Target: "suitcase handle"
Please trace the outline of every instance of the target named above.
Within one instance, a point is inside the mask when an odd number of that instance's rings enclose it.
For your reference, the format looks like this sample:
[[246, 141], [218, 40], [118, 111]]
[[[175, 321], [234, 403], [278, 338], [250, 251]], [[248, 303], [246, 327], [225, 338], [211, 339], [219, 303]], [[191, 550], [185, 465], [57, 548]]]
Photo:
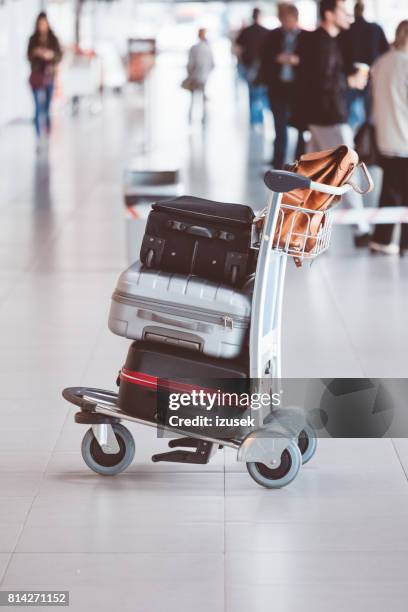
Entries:
[[218, 232], [215, 230], [211, 230], [210, 228], [198, 226], [190, 226], [185, 229], [185, 233], [201, 237], [203, 237], [213, 239], [217, 237]]
[[171, 220], [168, 221], [168, 225], [171, 229], [204, 238], [215, 239], [215, 238], [228, 241], [234, 240], [235, 236], [232, 233], [220, 230], [213, 229], [206, 227], [195, 225], [190, 226], [185, 223], [179, 221]]
[[220, 230], [216, 230], [204, 227], [198, 226], [189, 226], [185, 231], [189, 234], [212, 239], [216, 238], [220, 240], [231, 241], [235, 239], [235, 237], [232, 233]]

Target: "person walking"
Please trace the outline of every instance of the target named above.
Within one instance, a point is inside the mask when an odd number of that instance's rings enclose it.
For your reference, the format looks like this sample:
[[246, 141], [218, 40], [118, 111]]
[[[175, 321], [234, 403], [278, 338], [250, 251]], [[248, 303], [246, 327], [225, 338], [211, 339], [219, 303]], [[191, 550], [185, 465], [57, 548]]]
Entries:
[[34, 121], [37, 138], [40, 139], [43, 129], [43, 118], [46, 132], [49, 135], [51, 128], [50, 108], [54, 89], [54, 84], [56, 68], [62, 57], [62, 53], [60, 44], [52, 29], [50, 28], [47, 16], [45, 12], [41, 12], [36, 19], [35, 30], [28, 43], [27, 56], [31, 66], [31, 71], [29, 79], [33, 94], [35, 106], [35, 114]]
[[[380, 207], [393, 206], [408, 206], [408, 19], [400, 23], [396, 31], [396, 38], [393, 48], [377, 60], [372, 69], [373, 118], [378, 149], [381, 155], [381, 164], [383, 171], [383, 179], [382, 190], [379, 203]], [[408, 226], [405, 222], [401, 227], [400, 250], [397, 245], [391, 243], [394, 228], [392, 224], [376, 225], [370, 246], [371, 251], [388, 254], [403, 253], [408, 249]]]
[[[363, 0], [358, 0], [355, 5], [354, 12], [355, 19], [349, 30], [341, 32], [339, 39], [342, 46], [348, 73], [353, 73], [359, 65], [364, 69], [368, 71], [371, 66], [381, 55], [389, 50], [389, 44], [383, 30], [379, 24], [369, 22], [364, 18], [365, 6]], [[369, 86], [362, 90], [348, 89], [347, 97], [348, 115], [348, 122], [355, 131], [366, 121], [370, 114], [370, 99]]]
[[[305, 123], [310, 131], [311, 138], [308, 144], [309, 151], [324, 150], [343, 145], [354, 148], [354, 137], [352, 129], [347, 123], [347, 87], [363, 90], [367, 84], [367, 75], [361, 70], [348, 76], [337, 35], [350, 27], [351, 19], [346, 10], [345, 0], [320, 0], [321, 25], [317, 30], [302, 37], [298, 51], [300, 59], [298, 71], [296, 105], [295, 113], [297, 122]], [[356, 247], [368, 247], [369, 237], [369, 224], [363, 220], [358, 223], [354, 242]], [[361, 195], [352, 190], [344, 195], [344, 201], [349, 207], [362, 210], [365, 206]]]
[[189, 52], [187, 68], [187, 77], [183, 82], [182, 86], [191, 92], [191, 99], [189, 113], [189, 122], [192, 123], [195, 94], [200, 92], [202, 99], [202, 122], [205, 123], [206, 119], [206, 94], [205, 89], [208, 78], [215, 65], [211, 48], [206, 37], [206, 29], [202, 28], [198, 31], [199, 42], [192, 46]]
[[238, 69], [239, 73], [248, 84], [249, 99], [250, 121], [251, 126], [261, 125], [263, 122], [263, 110], [265, 106], [265, 94], [264, 87], [256, 81], [258, 74], [262, 49], [268, 34], [269, 30], [260, 24], [261, 12], [259, 8], [254, 8], [252, 15], [253, 23], [249, 26], [242, 29], [235, 42], [238, 58]]
[[[301, 33], [298, 23], [298, 10], [295, 5], [281, 2], [278, 6], [278, 16], [282, 26], [270, 31], [263, 48], [259, 76], [259, 80], [267, 86], [270, 105], [274, 118], [275, 132], [274, 153], [271, 165], [276, 169], [282, 169], [284, 165], [287, 151], [288, 137], [288, 127], [292, 114], [295, 95], [295, 83], [299, 61], [297, 50]], [[297, 159], [304, 153], [305, 145], [303, 137], [303, 130], [299, 128], [297, 146], [295, 155]]]

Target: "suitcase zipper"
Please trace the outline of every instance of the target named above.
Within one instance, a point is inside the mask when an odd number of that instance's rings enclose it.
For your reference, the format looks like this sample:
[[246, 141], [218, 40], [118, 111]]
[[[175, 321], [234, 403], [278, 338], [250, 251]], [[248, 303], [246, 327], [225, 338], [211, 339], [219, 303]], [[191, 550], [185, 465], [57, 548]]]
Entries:
[[[180, 316], [198, 321], [218, 324], [231, 331], [235, 328], [246, 329], [249, 324], [250, 316], [233, 316], [220, 313], [214, 313], [210, 311], [191, 306], [177, 306], [164, 301], [159, 304], [154, 300], [135, 298], [132, 295], [122, 292], [115, 291], [112, 297], [116, 301], [124, 304], [148, 309], [153, 311], [171, 315]], [[182, 315], [180, 312], [182, 309]]]

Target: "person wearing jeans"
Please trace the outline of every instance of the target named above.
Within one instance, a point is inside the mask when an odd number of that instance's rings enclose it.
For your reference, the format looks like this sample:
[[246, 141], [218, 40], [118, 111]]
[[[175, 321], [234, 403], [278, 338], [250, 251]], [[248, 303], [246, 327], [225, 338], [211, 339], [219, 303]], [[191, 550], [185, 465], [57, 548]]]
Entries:
[[48, 83], [45, 87], [39, 88], [33, 88], [33, 93], [35, 105], [35, 111], [34, 122], [37, 136], [40, 137], [42, 128], [41, 122], [44, 117], [46, 131], [49, 133], [51, 128], [50, 109], [54, 87], [54, 83]]
[[[383, 30], [377, 23], [368, 22], [364, 17], [365, 5], [363, 0], [357, 0], [354, 9], [354, 15], [355, 19], [349, 30], [341, 32], [339, 37], [346, 63], [348, 72], [351, 74], [355, 69], [356, 64], [366, 65], [368, 70], [381, 55], [389, 50], [389, 45]], [[370, 115], [370, 92], [368, 86], [364, 90], [348, 89], [347, 97], [348, 115], [348, 122], [355, 132], [365, 123]]]
[[253, 23], [249, 26], [241, 30], [235, 42], [238, 56], [238, 74], [248, 83], [250, 120], [250, 126], [263, 125], [263, 111], [267, 104], [265, 91], [263, 86], [256, 82], [259, 68], [260, 54], [269, 31], [260, 24], [261, 13], [259, 8], [255, 8], [252, 13]]
[[[338, 38], [339, 33], [351, 26], [344, 0], [321, 0], [320, 5], [321, 24], [317, 30], [303, 36], [299, 49], [300, 63], [298, 72], [299, 78], [297, 82], [298, 89], [296, 113], [299, 121], [304, 121], [308, 126], [312, 137], [308, 145], [309, 151], [318, 151], [344, 145], [354, 149], [354, 140], [352, 128], [347, 124], [347, 87], [362, 90], [367, 86], [367, 76], [362, 72], [347, 75]], [[362, 220], [357, 225], [357, 233], [354, 239], [355, 247], [368, 247], [370, 226], [366, 221]], [[364, 203], [361, 195], [352, 190], [344, 196], [345, 205], [355, 209], [364, 209]]]
[[29, 80], [33, 93], [35, 108], [35, 113], [34, 122], [38, 140], [42, 134], [43, 122], [43, 117], [46, 131], [48, 134], [51, 128], [50, 109], [54, 87], [54, 83], [56, 67], [61, 60], [62, 54], [59, 42], [49, 25], [46, 13], [42, 12], [37, 17], [34, 34], [30, 37], [28, 45], [27, 54], [31, 67], [31, 72]]
[[[396, 40], [393, 48], [376, 61], [372, 70], [373, 115], [377, 144], [381, 157], [380, 164], [383, 170], [383, 183], [379, 206], [408, 206], [408, 19], [398, 25], [396, 36]], [[390, 254], [404, 253], [408, 248], [408, 224], [404, 223], [401, 227], [400, 247], [392, 243], [394, 226], [390, 224], [376, 225], [370, 246], [371, 251]]]
[[[294, 5], [281, 2], [278, 6], [278, 15], [282, 26], [271, 31], [266, 40], [262, 53], [260, 70], [258, 80], [267, 85], [269, 101], [274, 120], [275, 132], [274, 152], [271, 164], [276, 169], [283, 169], [286, 159], [288, 140], [288, 127], [291, 122], [293, 107], [295, 99], [295, 82], [299, 58], [297, 54], [297, 50], [302, 31], [298, 28], [298, 9]], [[294, 157], [299, 158], [304, 152], [303, 130], [299, 128], [296, 153]]]

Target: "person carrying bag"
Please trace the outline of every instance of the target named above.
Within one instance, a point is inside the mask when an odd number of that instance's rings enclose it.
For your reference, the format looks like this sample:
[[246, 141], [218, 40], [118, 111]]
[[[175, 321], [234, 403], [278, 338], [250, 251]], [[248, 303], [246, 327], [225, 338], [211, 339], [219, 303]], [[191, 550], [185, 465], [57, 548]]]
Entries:
[[202, 27], [198, 33], [199, 42], [190, 49], [189, 54], [187, 68], [187, 76], [181, 84], [181, 87], [191, 92], [191, 98], [189, 112], [189, 122], [192, 122], [195, 93], [197, 92], [201, 93], [202, 101], [202, 122], [205, 123], [206, 119], [206, 94], [205, 89], [208, 78], [214, 67], [214, 61], [212, 52], [206, 36], [206, 30]]
[[58, 39], [49, 25], [46, 13], [42, 12], [37, 17], [34, 34], [30, 37], [27, 50], [27, 56], [30, 63], [31, 70], [29, 81], [33, 94], [35, 106], [35, 115], [34, 120], [37, 137], [38, 140], [41, 136], [42, 130], [42, 118], [44, 115], [45, 130], [48, 135], [51, 129], [50, 109], [54, 88], [54, 83], [57, 66], [61, 60], [62, 56], [62, 51]]

